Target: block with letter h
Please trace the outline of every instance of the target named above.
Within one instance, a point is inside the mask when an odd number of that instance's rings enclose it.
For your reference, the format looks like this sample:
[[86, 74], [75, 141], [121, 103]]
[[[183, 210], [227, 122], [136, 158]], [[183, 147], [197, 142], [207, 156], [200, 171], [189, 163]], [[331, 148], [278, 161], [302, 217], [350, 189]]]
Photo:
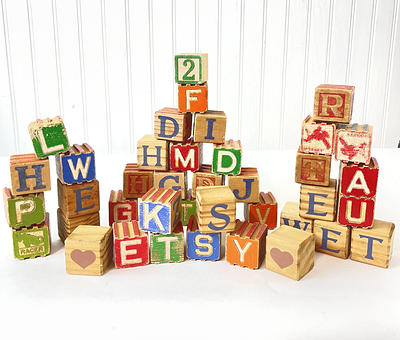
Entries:
[[139, 169], [137, 163], [127, 163], [123, 175], [123, 193], [126, 198], [138, 198], [143, 196], [146, 192], [150, 190], [153, 186], [154, 170], [145, 170]]
[[163, 171], [168, 170], [169, 164], [169, 145], [168, 141], [155, 139], [157, 138], [152, 135], [145, 135], [138, 141], [137, 146], [137, 165], [138, 169], [143, 170], [156, 170]]
[[186, 199], [187, 181], [187, 172], [157, 172], [157, 170], [154, 174], [154, 187], [167, 189], [170, 188], [176, 191], [180, 190], [182, 195], [182, 199]]
[[197, 113], [203, 113], [207, 111], [208, 107], [208, 91], [207, 82], [199, 84], [180, 84], [178, 87], [178, 108], [180, 112]]
[[219, 144], [223, 144], [225, 140], [226, 126], [226, 114], [222, 111], [208, 111], [203, 114], [196, 114], [194, 120], [193, 136], [194, 142], [210, 143]]
[[237, 202], [252, 203], [258, 202], [259, 198], [259, 177], [258, 173], [257, 168], [242, 168], [240, 174], [235, 176], [228, 176], [228, 185], [232, 190]]
[[170, 143], [170, 169], [176, 171], [191, 171], [195, 172], [200, 168], [202, 164], [202, 159], [203, 149], [201, 143], [194, 143], [192, 139], [190, 139], [185, 143]]
[[269, 229], [274, 229], [277, 224], [277, 213], [278, 209], [277, 202], [274, 196], [271, 192], [265, 193], [260, 191], [258, 203], [250, 203], [244, 205], [244, 213], [245, 219], [252, 223], [257, 222], [263, 225], [266, 224]]
[[173, 232], [166, 234], [151, 234], [151, 263], [172, 263], [183, 262], [185, 259], [185, 241], [184, 236], [183, 227], [180, 220], [177, 225], [173, 228]]
[[137, 200], [133, 199], [134, 200], [129, 200], [124, 197], [122, 190], [116, 190], [118, 191], [111, 190], [109, 201], [109, 225], [112, 226], [114, 222], [118, 222], [129, 221], [137, 220]]
[[192, 121], [192, 115], [187, 112], [180, 112], [175, 108], [163, 108], [155, 113], [154, 120], [154, 136], [158, 139], [162, 139], [171, 141], [182, 142], [186, 141], [190, 137], [191, 133]]
[[214, 173], [228, 175], [236, 175], [240, 174], [241, 170], [242, 147], [240, 141], [227, 140], [224, 144], [219, 145], [215, 144], [213, 153], [213, 157], [212, 170]]

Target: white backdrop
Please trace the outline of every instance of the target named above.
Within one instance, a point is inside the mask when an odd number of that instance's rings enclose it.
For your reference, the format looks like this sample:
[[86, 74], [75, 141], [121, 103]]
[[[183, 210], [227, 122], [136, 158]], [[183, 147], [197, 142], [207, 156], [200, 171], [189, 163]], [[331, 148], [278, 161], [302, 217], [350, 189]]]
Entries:
[[145, 133], [151, 133], [153, 113], [164, 106], [177, 106], [177, 93], [173, 73], [173, 57], [174, 53], [199, 51], [209, 53], [209, 108], [225, 110], [228, 117], [228, 137], [242, 140], [245, 149], [294, 148], [299, 144], [300, 121], [312, 111], [314, 88], [321, 83], [351, 84], [356, 86], [353, 121], [374, 125], [374, 147], [396, 147], [400, 133], [400, 53], [399, 2], [395, 0], [185, 0], [1, 0], [0, 35], [0, 155], [32, 151], [27, 129], [28, 123], [39, 117], [64, 116], [71, 143], [89, 142], [99, 152], [118, 153], [134, 151], [137, 140]]

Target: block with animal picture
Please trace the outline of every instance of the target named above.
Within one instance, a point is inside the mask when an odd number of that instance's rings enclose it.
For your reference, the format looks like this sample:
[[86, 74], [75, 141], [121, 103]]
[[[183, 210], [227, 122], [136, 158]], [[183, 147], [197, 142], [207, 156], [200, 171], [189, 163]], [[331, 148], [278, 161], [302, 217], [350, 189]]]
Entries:
[[154, 186], [153, 184], [154, 172], [153, 170], [145, 170], [139, 169], [137, 163], [127, 163], [123, 173], [123, 193], [125, 197], [130, 199], [134, 198], [138, 198], [142, 196]]
[[300, 208], [298, 202], [286, 202], [284, 206], [281, 211], [280, 218], [280, 225], [284, 225], [288, 226], [311, 233], [313, 232], [313, 227], [314, 221], [311, 219], [307, 219], [300, 216]]
[[192, 191], [193, 190], [189, 189], [186, 195], [186, 199], [182, 199], [182, 204], [181, 221], [183, 226], [187, 226], [189, 223], [190, 219], [192, 216], [196, 216], [196, 201], [194, 197], [192, 195]]
[[195, 197], [196, 195], [196, 190], [198, 187], [207, 186], [221, 186], [225, 184], [225, 179], [224, 175], [212, 173], [212, 166], [208, 164], [203, 164], [199, 169], [199, 170], [193, 173], [192, 180], [192, 196]]
[[159, 140], [152, 135], [145, 135], [138, 141], [137, 146], [137, 165], [138, 169], [143, 170], [154, 170], [165, 171], [169, 169], [169, 142], [165, 140]]
[[208, 54], [200, 53], [201, 54], [196, 53], [192, 54], [181, 54], [175, 55], [175, 79], [176, 83], [181, 84], [196, 84], [206, 82], [208, 79]]
[[187, 140], [191, 135], [192, 121], [192, 115], [187, 112], [180, 112], [175, 108], [163, 108], [155, 113], [154, 120], [154, 136], [158, 139], [164, 139], [170, 141], [183, 142]]
[[295, 180], [297, 183], [324, 186], [329, 186], [330, 181], [331, 165], [331, 155], [323, 155], [309, 154], [298, 151], [296, 157], [296, 163]]
[[154, 174], [154, 187], [167, 189], [170, 188], [176, 191], [180, 190], [182, 196], [182, 200], [186, 198], [187, 184], [187, 176], [186, 172], [157, 172], [157, 170]]
[[332, 155], [334, 150], [335, 132], [336, 128], [335, 124], [320, 123], [314, 122], [311, 116], [307, 116], [302, 125], [301, 139], [300, 150], [305, 153], [317, 154], [324, 155]]
[[226, 114], [222, 111], [218, 111], [210, 110], [202, 114], [195, 114], [194, 119], [193, 136], [194, 142], [221, 144], [225, 142], [226, 125], [227, 123]]
[[191, 171], [195, 172], [200, 168], [202, 164], [203, 152], [203, 148], [201, 143], [194, 143], [193, 139], [189, 139], [186, 143], [170, 143], [170, 169], [174, 171]]
[[243, 167], [240, 174], [235, 176], [228, 176], [228, 185], [232, 190], [237, 202], [251, 203], [255, 203], [259, 201], [259, 177], [257, 168]]
[[242, 149], [240, 141], [228, 140], [223, 143], [219, 145], [215, 144], [214, 146], [213, 157], [212, 170], [214, 173], [226, 175], [236, 175], [240, 174], [241, 170]]
[[316, 247], [316, 251], [327, 254], [344, 259], [348, 258], [350, 250], [350, 246], [351, 232], [350, 227], [341, 224], [335, 221], [335, 222], [316, 220], [314, 222], [313, 232], [315, 236]]
[[208, 107], [208, 89], [207, 82], [197, 84], [178, 84], [178, 109], [180, 112], [199, 113], [203, 113], [207, 111]]
[[151, 244], [151, 263], [159, 264], [160, 263], [172, 263], [183, 262], [185, 259], [185, 241], [183, 229], [181, 222], [180, 222], [175, 226], [174, 230], [166, 234], [150, 234]]
[[271, 192], [259, 192], [259, 198], [257, 203], [250, 203], [244, 205], [244, 215], [245, 219], [252, 223], [256, 222], [267, 225], [268, 229], [274, 229], [277, 224], [277, 217], [278, 207], [277, 202], [274, 196]]
[[112, 226], [114, 222], [119, 222], [137, 220], [137, 199], [132, 199], [130, 200], [125, 198], [122, 190], [111, 190], [109, 200], [109, 225]]

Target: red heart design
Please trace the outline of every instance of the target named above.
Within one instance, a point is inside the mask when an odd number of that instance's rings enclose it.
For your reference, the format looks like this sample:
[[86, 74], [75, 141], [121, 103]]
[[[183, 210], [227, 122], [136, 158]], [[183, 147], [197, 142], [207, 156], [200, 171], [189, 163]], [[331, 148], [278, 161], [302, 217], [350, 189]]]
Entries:
[[283, 251], [277, 248], [273, 248], [270, 250], [270, 254], [272, 258], [278, 265], [281, 269], [283, 269], [289, 266], [293, 263], [293, 257], [289, 252]]
[[96, 260], [96, 256], [94, 252], [90, 250], [82, 251], [78, 249], [74, 249], [71, 253], [71, 259], [76, 263], [82, 268], [84, 269], [90, 265]]

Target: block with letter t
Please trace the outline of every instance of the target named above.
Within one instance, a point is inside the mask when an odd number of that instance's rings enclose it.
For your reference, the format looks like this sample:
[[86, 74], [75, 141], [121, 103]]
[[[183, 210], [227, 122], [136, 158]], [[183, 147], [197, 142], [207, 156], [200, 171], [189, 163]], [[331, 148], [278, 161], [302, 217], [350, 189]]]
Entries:
[[186, 199], [182, 200], [182, 210], [181, 217], [182, 225], [186, 227], [189, 223], [191, 217], [197, 215], [196, 210], [196, 202], [195, 198], [193, 198], [191, 189], [189, 189], [186, 194]]
[[142, 196], [153, 187], [154, 170], [143, 170], [139, 169], [137, 163], [127, 163], [123, 173], [123, 193], [126, 198], [138, 198]]
[[175, 108], [163, 108], [155, 113], [154, 120], [154, 136], [158, 139], [162, 139], [171, 141], [182, 142], [186, 141], [190, 137], [191, 133], [192, 121], [192, 114], [185, 112], [180, 112]]
[[171, 170], [178, 171], [191, 171], [195, 172], [201, 167], [202, 163], [203, 148], [201, 143], [194, 143], [192, 139], [190, 139], [185, 143], [170, 143], [170, 166]]
[[304, 153], [299, 150], [296, 156], [296, 163], [295, 180], [297, 183], [324, 186], [328, 186], [330, 182], [331, 160], [331, 155], [322, 155], [310, 154]]
[[164, 140], [160, 140], [156, 139], [153, 135], [145, 135], [138, 141], [137, 146], [137, 167], [141, 170], [156, 170], [163, 171], [168, 170], [169, 166], [169, 142]]
[[176, 83], [181, 84], [194, 84], [206, 82], [208, 79], [208, 54], [179, 54], [175, 56], [175, 79]]

